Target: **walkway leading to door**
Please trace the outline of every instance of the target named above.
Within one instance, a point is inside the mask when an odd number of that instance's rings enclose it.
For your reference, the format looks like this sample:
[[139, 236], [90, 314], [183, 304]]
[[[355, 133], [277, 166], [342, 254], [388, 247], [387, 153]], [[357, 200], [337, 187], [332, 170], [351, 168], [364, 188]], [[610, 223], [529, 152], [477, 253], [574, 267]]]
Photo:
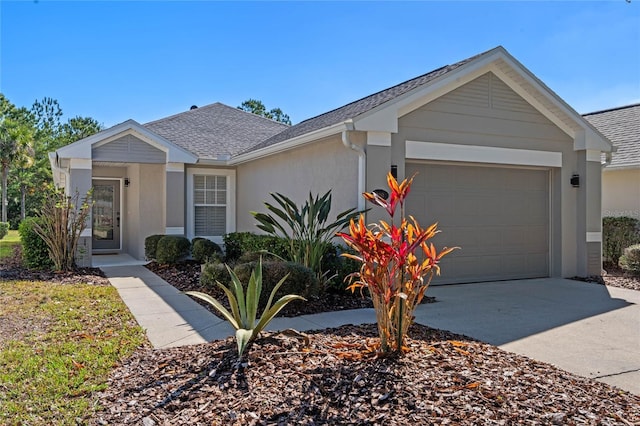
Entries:
[[[416, 321], [429, 326], [467, 335], [543, 362], [547, 362], [584, 377], [600, 380], [640, 395], [640, 292], [561, 279], [535, 279], [474, 284], [435, 286], [428, 290], [428, 295], [436, 297], [437, 303], [420, 305], [415, 311]], [[142, 266], [103, 266], [103, 270], [141, 326], [146, 329], [148, 337], [155, 349], [203, 343], [232, 336], [234, 330], [225, 322]], [[334, 327], [346, 324], [359, 324], [376, 322], [373, 308], [302, 316], [293, 318], [276, 318], [270, 325], [269, 330], [296, 329], [301, 331]]]

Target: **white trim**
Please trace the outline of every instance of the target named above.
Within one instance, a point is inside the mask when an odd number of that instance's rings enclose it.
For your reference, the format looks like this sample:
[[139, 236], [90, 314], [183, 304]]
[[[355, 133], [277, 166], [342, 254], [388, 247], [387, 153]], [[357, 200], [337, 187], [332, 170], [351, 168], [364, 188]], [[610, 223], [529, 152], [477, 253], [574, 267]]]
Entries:
[[91, 227], [87, 227], [81, 232], [80, 237], [85, 237], [92, 238], [92, 229]]
[[600, 232], [586, 232], [586, 241], [587, 243], [594, 242], [602, 242], [602, 233]]
[[391, 133], [387, 132], [367, 131], [367, 145], [382, 146], [391, 146]]
[[601, 163], [602, 161], [602, 155], [601, 151], [593, 150], [586, 150], [586, 161], [590, 162], [594, 162]]
[[92, 163], [91, 159], [75, 158], [71, 158], [70, 161], [70, 169], [83, 170], [91, 170], [92, 168]]
[[167, 163], [166, 166], [166, 172], [184, 172], [185, 168], [184, 163]]
[[550, 167], [562, 167], [562, 152], [541, 151], [483, 146], [439, 143], [406, 140], [405, 158], [410, 159], [469, 162], [476, 163], [487, 163]]
[[339, 134], [345, 130], [349, 130], [344, 122], [336, 124], [289, 139], [283, 141], [270, 146], [239, 155], [228, 162], [229, 165], [236, 165], [282, 152], [311, 142], [315, 142], [320, 139]]
[[[182, 232], [187, 238], [192, 239], [196, 236], [194, 232], [195, 224], [195, 214], [193, 194], [194, 175], [202, 175], [227, 176], [226, 213], [226, 233], [235, 232], [236, 228], [236, 171], [232, 169], [198, 168], [188, 168], [187, 173], [186, 200], [187, 204], [186, 209], [187, 213], [186, 232]], [[197, 236], [207, 238], [219, 244], [223, 243], [222, 236], [203, 236], [199, 235]]]
[[184, 235], [184, 227], [166, 227], [165, 230], [165, 234], [168, 235]]
[[129, 134], [133, 135], [155, 147], [167, 153], [167, 162], [179, 162], [193, 164], [197, 162], [198, 157], [185, 149], [158, 135], [152, 132], [133, 120], [128, 120], [124, 122], [105, 130], [61, 148], [55, 151], [60, 158], [83, 159], [92, 159], [92, 147], [99, 146]]

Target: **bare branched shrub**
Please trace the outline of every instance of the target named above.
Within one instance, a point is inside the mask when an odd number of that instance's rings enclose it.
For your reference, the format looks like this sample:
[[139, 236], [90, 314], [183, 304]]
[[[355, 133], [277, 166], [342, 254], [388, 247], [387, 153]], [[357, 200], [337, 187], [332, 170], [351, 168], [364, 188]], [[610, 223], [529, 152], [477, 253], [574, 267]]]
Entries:
[[54, 269], [60, 271], [69, 271], [75, 267], [75, 256], [81, 234], [86, 227], [91, 210], [91, 190], [82, 198], [77, 190], [74, 195], [67, 195], [60, 189], [53, 188], [48, 191], [42, 210], [39, 215], [39, 221], [34, 224], [35, 232], [41, 237], [48, 247], [50, 257], [54, 264]]

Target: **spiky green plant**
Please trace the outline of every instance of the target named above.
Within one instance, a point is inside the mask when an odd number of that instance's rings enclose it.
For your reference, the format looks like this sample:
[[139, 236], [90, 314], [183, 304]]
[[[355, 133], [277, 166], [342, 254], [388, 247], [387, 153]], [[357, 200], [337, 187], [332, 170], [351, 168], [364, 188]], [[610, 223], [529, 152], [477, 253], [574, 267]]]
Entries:
[[322, 268], [322, 259], [329, 247], [330, 242], [337, 232], [342, 230], [360, 213], [353, 208], [339, 213], [334, 222], [328, 222], [332, 203], [331, 190], [322, 196], [309, 194], [308, 200], [300, 208], [289, 198], [279, 193], [271, 194], [278, 206], [265, 202], [266, 207], [271, 213], [250, 212], [258, 222], [257, 227], [268, 234], [285, 238], [288, 243], [288, 250], [289, 260], [299, 263], [313, 270], [322, 283], [328, 280]]
[[253, 270], [247, 286], [246, 295], [242, 284], [235, 273], [229, 266], [225, 265], [231, 277], [230, 289], [219, 282], [215, 282], [225, 293], [229, 301], [231, 312], [222, 305], [218, 300], [207, 294], [195, 291], [189, 291], [185, 293], [208, 302], [234, 327], [240, 358], [247, 346], [255, 340], [259, 334], [278, 313], [290, 302], [294, 300], [307, 300], [300, 296], [291, 294], [283, 296], [273, 304], [273, 300], [278, 290], [288, 277], [289, 273], [279, 281], [273, 289], [268, 300], [261, 317], [257, 319], [258, 304], [262, 290], [262, 260], [260, 259], [255, 269]]

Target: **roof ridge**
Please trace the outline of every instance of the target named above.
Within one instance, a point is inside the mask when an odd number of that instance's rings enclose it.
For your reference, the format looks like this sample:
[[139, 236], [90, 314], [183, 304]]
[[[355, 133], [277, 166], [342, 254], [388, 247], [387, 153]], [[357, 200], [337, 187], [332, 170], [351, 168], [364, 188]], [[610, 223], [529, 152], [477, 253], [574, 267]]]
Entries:
[[215, 103], [208, 104], [202, 107], [198, 107], [184, 111], [160, 118], [143, 124], [141, 125], [145, 126], [157, 123], [158, 122], [163, 121], [182, 115], [189, 113], [196, 110], [200, 109], [200, 110], [213, 107], [217, 105], [228, 107], [227, 105], [223, 104], [220, 102], [213, 102]]
[[637, 103], [621, 106], [596, 111], [583, 114], [581, 115], [584, 117], [591, 115], [599, 114], [607, 112], [610, 112], [618, 110], [630, 108], [640, 106], [640, 102], [638, 103]]

